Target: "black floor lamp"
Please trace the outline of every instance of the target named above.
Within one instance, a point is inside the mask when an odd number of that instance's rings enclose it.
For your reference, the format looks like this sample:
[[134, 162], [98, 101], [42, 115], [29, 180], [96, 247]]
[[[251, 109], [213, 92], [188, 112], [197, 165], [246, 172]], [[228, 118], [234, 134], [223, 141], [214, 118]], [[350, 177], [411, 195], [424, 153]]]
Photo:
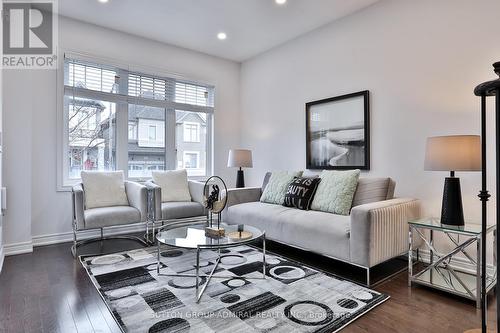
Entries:
[[[482, 203], [482, 217], [481, 272], [481, 319], [482, 321], [481, 332], [486, 333], [487, 328], [486, 321], [487, 302], [486, 287], [486, 239], [487, 217], [487, 202], [490, 196], [487, 189], [487, 184], [486, 147], [487, 143], [486, 136], [486, 97], [495, 96], [496, 102], [495, 124], [496, 138], [496, 197], [497, 233], [498, 229], [500, 216], [500, 78], [495, 80], [485, 82], [477, 86], [474, 91], [474, 94], [481, 97], [481, 123], [482, 169], [482, 188], [480, 192], [479, 197]], [[498, 265], [497, 267], [496, 297], [497, 299], [497, 332], [500, 332], [500, 284], [498, 280]], [[500, 76], [500, 61], [493, 64], [495, 73]], [[500, 244], [497, 240], [496, 245], [496, 254], [500, 253]]]

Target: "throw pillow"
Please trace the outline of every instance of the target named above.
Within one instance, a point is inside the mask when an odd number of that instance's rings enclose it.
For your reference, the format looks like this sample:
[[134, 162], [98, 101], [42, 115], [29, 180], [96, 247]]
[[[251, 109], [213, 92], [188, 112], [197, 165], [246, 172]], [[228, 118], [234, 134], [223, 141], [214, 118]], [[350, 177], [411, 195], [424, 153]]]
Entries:
[[311, 206], [311, 209], [315, 210], [328, 212], [341, 215], [349, 215], [355, 191], [357, 186], [360, 170], [340, 171], [328, 171], [324, 170], [320, 175], [321, 180]]
[[260, 199], [261, 202], [277, 204], [281, 205], [283, 204], [288, 184], [292, 182], [295, 177], [300, 177], [302, 172], [294, 172], [281, 171], [277, 172], [273, 172], [269, 178], [268, 182], [264, 189]]
[[301, 177], [299, 178], [295, 178], [288, 186], [283, 205], [287, 207], [294, 207], [303, 210], [309, 210], [316, 191], [319, 184], [321, 180], [320, 178], [307, 178]]
[[84, 190], [85, 204], [86, 209], [98, 208], [98, 207], [121, 206], [128, 206], [129, 204], [125, 188], [124, 177], [123, 171], [98, 172], [94, 171], [81, 171], [81, 177]]
[[187, 175], [187, 171], [184, 169], [181, 170], [161, 171], [153, 171], [152, 176], [154, 183], [161, 187], [161, 202], [191, 202], [191, 196], [189, 190]]

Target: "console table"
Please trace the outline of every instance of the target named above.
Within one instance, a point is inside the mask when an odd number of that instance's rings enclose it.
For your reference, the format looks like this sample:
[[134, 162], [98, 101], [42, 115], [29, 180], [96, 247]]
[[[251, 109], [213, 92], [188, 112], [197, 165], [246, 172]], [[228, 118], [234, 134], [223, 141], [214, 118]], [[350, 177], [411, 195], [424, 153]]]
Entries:
[[[409, 226], [408, 282], [409, 288], [413, 283], [423, 285], [444, 291], [476, 301], [476, 306], [480, 309], [481, 303], [481, 224], [467, 223], [463, 226], [442, 225], [438, 218], [426, 218], [407, 222]], [[415, 264], [412, 249], [417, 237], [421, 238], [430, 255], [420, 271], [414, 273], [413, 268]], [[434, 244], [434, 232], [439, 232], [445, 235], [445, 239], [449, 240], [452, 249], [445, 253], [439, 251]], [[496, 270], [487, 270], [486, 279], [486, 289], [487, 293], [494, 287], [496, 280]], [[466, 269], [461, 269], [453, 266], [452, 259], [459, 254], [464, 255], [459, 260], [474, 267], [473, 271]], [[485, 234], [493, 233], [496, 239], [495, 225], [489, 225]], [[466, 249], [475, 245], [476, 249], [475, 257], [468, 253]]]

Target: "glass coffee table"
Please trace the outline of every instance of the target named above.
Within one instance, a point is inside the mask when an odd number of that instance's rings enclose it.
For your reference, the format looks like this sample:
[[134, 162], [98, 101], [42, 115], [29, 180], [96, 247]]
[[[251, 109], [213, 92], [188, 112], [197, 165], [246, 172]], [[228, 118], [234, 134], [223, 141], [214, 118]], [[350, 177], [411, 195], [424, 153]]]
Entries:
[[[262, 276], [256, 279], [265, 279], [266, 275], [266, 262], [265, 258], [266, 248], [266, 242], [265, 231], [262, 231], [255, 227], [248, 225], [243, 225], [243, 230], [252, 234], [248, 238], [242, 239], [229, 238], [227, 235], [232, 232], [238, 232], [238, 225], [233, 225], [221, 224], [220, 226], [225, 229], [225, 236], [218, 238], [207, 237], [205, 234], [205, 227], [209, 225], [204, 221], [197, 221], [193, 222], [183, 222], [175, 224], [170, 224], [159, 229], [156, 236], [157, 244], [157, 275], [162, 276], [195, 277], [196, 298], [196, 302], [199, 302], [212, 277], [217, 278], [234, 278], [234, 276], [228, 276], [214, 275], [221, 260], [225, 255], [221, 253], [221, 249], [229, 248], [252, 243], [261, 239], [263, 244], [262, 251]], [[161, 262], [161, 249], [162, 245], [174, 248], [178, 248], [196, 250], [195, 274], [165, 274], [160, 272]], [[209, 250], [216, 251], [218, 255], [213, 268], [209, 274], [200, 274], [200, 252], [203, 250]], [[199, 282], [202, 277], [206, 279], [200, 290]]]

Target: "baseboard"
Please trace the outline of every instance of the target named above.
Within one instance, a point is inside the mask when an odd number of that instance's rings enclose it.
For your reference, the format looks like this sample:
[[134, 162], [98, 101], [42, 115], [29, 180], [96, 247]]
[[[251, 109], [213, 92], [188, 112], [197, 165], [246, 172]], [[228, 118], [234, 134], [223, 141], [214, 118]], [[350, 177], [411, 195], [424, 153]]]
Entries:
[[28, 241], [26, 242], [22, 242], [11, 244], [5, 244], [4, 247], [4, 255], [7, 256], [13, 255], [24, 254], [33, 252], [33, 245], [32, 241]]
[[[4, 247], [4, 252], [5, 256], [27, 253], [31, 253], [34, 247], [49, 245], [68, 242], [73, 242], [73, 232], [65, 232], [62, 233], [32, 236], [32, 241], [12, 244], [6, 244]], [[145, 223], [141, 223], [139, 224], [110, 227], [104, 229], [104, 236], [127, 234], [141, 232], [145, 232]], [[81, 240], [99, 237], [100, 235], [100, 229], [94, 230], [78, 231], [78, 240]]]
[[4, 259], [4, 255], [5, 257], [4, 251], [4, 247], [2, 246], [0, 246], [0, 273], [1, 275]]
[[[465, 258], [453, 257], [449, 263], [452, 268], [465, 272], [473, 274], [476, 274], [477, 266], [471, 263]], [[426, 263], [430, 263], [430, 254], [429, 250], [425, 250], [419, 249], [420, 260]], [[487, 269], [489, 274], [494, 272], [495, 268], [493, 264], [487, 264]], [[475, 260], [475, 255], [471, 257]]]

